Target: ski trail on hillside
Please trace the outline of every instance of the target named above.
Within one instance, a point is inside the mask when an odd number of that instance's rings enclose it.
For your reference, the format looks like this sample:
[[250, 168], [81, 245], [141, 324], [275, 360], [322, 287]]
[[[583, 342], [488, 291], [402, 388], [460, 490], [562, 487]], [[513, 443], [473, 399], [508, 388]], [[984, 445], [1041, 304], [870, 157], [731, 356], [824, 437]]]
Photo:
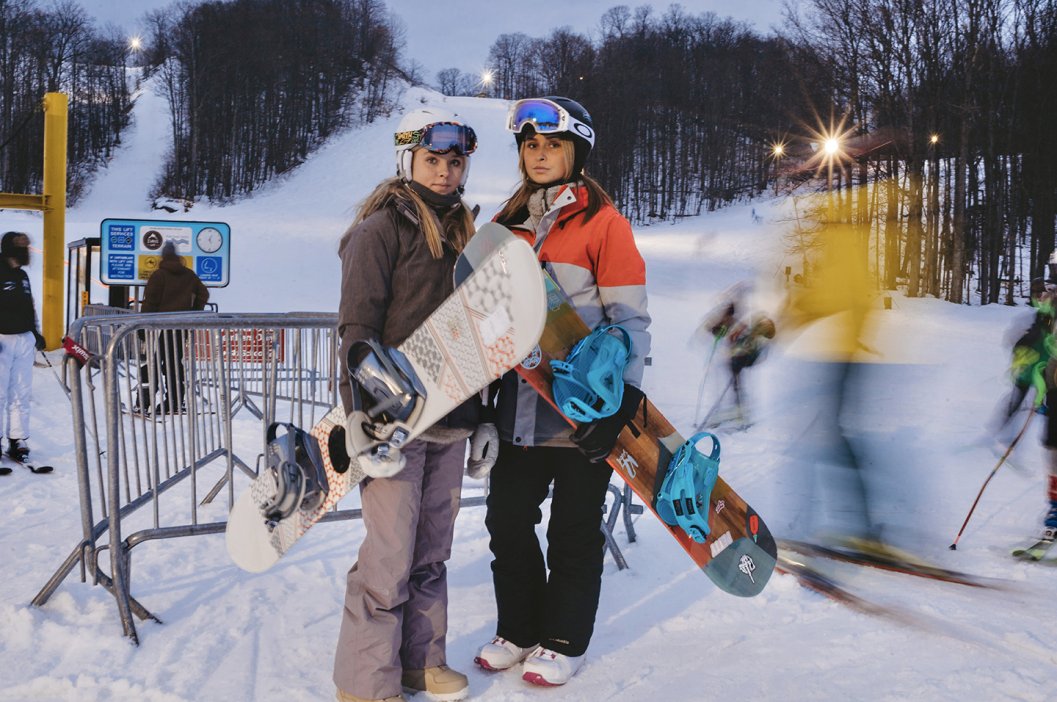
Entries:
[[156, 74], [142, 83], [132, 96], [134, 100], [130, 124], [122, 134], [122, 144], [117, 149], [110, 162], [97, 173], [87, 194], [75, 208], [81, 212], [94, 214], [101, 218], [132, 215], [142, 216], [143, 211], [149, 208], [149, 193], [163, 165], [170, 143], [169, 134], [170, 126], [166, 101], [154, 91], [161, 78]]

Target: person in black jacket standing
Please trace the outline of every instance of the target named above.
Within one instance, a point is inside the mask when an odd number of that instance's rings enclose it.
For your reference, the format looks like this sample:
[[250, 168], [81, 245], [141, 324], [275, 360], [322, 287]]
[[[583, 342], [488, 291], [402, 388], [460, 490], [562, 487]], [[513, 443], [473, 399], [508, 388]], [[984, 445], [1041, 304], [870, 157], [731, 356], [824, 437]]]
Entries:
[[[23, 268], [29, 264], [29, 236], [23, 233], [10, 231], [5, 233], [0, 240], [0, 446], [5, 436], [7, 440], [5, 453], [19, 463], [28, 459], [29, 453], [27, 442], [29, 435], [33, 358], [36, 350], [43, 350], [45, 344], [43, 336], [39, 333], [29, 278]], [[4, 469], [0, 474], [10, 473], [10, 469]]]

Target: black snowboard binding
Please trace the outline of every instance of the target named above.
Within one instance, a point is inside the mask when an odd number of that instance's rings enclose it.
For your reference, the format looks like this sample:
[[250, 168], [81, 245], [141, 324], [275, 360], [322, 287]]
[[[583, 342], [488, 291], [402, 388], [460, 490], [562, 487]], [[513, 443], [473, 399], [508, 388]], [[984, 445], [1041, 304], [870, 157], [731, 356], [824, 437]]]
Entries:
[[391, 477], [402, 469], [404, 462], [400, 450], [410, 437], [413, 428], [425, 406], [426, 390], [407, 358], [397, 349], [383, 346], [372, 339], [352, 343], [347, 355], [347, 364], [352, 392], [353, 409], [346, 421], [346, 442], [349, 456], [366, 458], [364, 469], [369, 477]]
[[[268, 446], [266, 455], [267, 463], [265, 470], [275, 482], [272, 496], [260, 507], [270, 530], [299, 509], [312, 510], [321, 504], [330, 490], [317, 440], [309, 434], [291, 424], [277, 422], [271, 424], [267, 433]], [[281, 427], [285, 429], [285, 433], [277, 435], [277, 430]]]

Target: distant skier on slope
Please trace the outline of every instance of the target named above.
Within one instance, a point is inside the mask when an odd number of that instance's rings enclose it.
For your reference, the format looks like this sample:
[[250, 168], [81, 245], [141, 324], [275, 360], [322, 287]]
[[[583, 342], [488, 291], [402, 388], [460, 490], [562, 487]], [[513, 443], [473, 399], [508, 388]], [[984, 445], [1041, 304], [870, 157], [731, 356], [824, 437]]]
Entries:
[[[775, 335], [774, 321], [764, 315], [755, 312], [749, 319], [743, 316], [746, 286], [739, 284], [728, 294], [729, 298], [706, 317], [701, 326], [700, 336], [706, 332], [713, 337], [705, 372], [706, 376], [718, 348], [723, 344], [729, 372], [729, 377], [711, 408], [699, 423], [695, 417], [695, 428], [714, 427], [732, 419], [745, 427], [750, 421], [747, 394], [744, 387], [743, 372], [761, 359], [768, 343]], [[702, 377], [699, 393], [704, 395], [706, 378]], [[723, 404], [733, 389], [733, 401]]]
[[765, 315], [755, 314], [749, 321], [737, 323], [727, 336], [730, 348], [729, 357], [729, 365], [731, 376], [731, 384], [735, 399], [736, 413], [739, 420], [746, 423], [749, 421], [748, 401], [744, 391], [742, 375], [746, 369], [755, 365], [764, 355], [769, 341], [775, 337], [775, 326], [773, 321]]

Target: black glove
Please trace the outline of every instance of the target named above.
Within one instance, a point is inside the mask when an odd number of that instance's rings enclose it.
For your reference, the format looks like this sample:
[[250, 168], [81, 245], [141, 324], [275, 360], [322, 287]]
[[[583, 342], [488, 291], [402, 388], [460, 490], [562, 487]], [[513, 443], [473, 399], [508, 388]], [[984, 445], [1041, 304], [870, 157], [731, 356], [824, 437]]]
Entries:
[[612, 450], [622, 429], [629, 423], [646, 397], [637, 387], [625, 383], [621, 405], [617, 412], [612, 415], [590, 423], [582, 424], [573, 432], [571, 439], [589, 460], [596, 463], [605, 461]]
[[35, 339], [35, 348], [39, 351], [43, 351], [46, 347], [46, 342], [45, 337], [38, 332], [33, 330], [33, 332]]

